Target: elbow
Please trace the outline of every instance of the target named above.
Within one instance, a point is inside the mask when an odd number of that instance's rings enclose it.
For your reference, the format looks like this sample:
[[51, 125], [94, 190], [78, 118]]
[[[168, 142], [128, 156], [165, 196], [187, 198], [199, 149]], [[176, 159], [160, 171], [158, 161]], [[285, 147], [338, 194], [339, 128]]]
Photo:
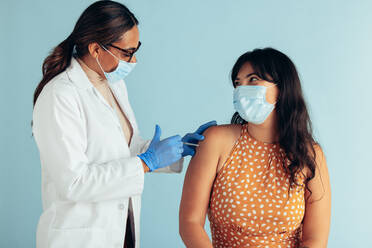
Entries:
[[179, 234], [181, 238], [185, 244], [186, 245], [193, 242], [198, 237], [204, 233], [204, 229], [203, 225], [199, 222], [191, 220], [184, 220], [180, 219], [179, 224]]
[[79, 195], [79, 190], [74, 187], [76, 185], [72, 184], [69, 186], [61, 187], [59, 191], [60, 193], [59, 195], [62, 201], [63, 200], [73, 202], [77, 202], [81, 201], [82, 198], [80, 194]]
[[59, 192], [59, 196], [60, 200], [74, 202], [79, 202], [84, 200], [84, 195], [88, 195], [87, 194], [83, 189], [81, 179], [80, 177], [72, 181], [61, 182], [58, 184], [56, 184], [57, 190]]
[[327, 248], [327, 240], [312, 238], [306, 238], [308, 239], [304, 239], [301, 243], [300, 248]]
[[185, 221], [182, 219], [180, 219], [179, 222], [179, 234], [182, 240], [185, 241], [186, 231], [187, 230]]
[[190, 221], [185, 220], [181, 218], [180, 217], [179, 224], [179, 234], [181, 238], [184, 242], [185, 243], [187, 243], [188, 237], [190, 237], [190, 230], [193, 230], [193, 227], [195, 227], [195, 223], [194, 223]]

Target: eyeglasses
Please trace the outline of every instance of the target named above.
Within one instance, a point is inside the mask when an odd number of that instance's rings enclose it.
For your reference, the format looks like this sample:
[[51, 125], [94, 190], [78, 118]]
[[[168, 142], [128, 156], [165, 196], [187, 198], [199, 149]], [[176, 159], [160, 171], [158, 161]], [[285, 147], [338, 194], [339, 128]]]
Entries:
[[122, 58], [123, 57], [128, 58], [127, 62], [129, 62], [133, 59], [132, 58], [136, 52], [137, 52], [141, 45], [141, 42], [139, 41], [137, 48], [133, 49], [134, 48], [128, 49], [123, 49], [114, 45], [110, 44], [106, 45], [112, 47], [119, 50], [120, 51], [121, 51]]

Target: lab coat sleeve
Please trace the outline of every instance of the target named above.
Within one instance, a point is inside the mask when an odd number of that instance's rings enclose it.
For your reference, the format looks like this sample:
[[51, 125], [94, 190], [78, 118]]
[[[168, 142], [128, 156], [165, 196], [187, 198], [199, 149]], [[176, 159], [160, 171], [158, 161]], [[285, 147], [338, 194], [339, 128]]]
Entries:
[[78, 105], [77, 94], [74, 89], [68, 89], [68, 87], [62, 87], [62, 89], [54, 90], [58, 86], [51, 86], [53, 89], [46, 89], [45, 94], [41, 94], [35, 107], [33, 115], [33, 133], [40, 152], [40, 157], [45, 170], [55, 183], [56, 190], [62, 200], [94, 202], [99, 201], [123, 198], [142, 193], [144, 184], [144, 174], [142, 165], [140, 159], [136, 156], [117, 159], [100, 164], [88, 163], [88, 159], [85, 154], [87, 143], [85, 124]]
[[[159, 173], [181, 173], [183, 168], [183, 166], [184, 158], [181, 158], [181, 159], [177, 161], [169, 166], [155, 170], [152, 172]], [[151, 142], [151, 140], [144, 140], [140, 137], [141, 146], [139, 154], [146, 152], [147, 149]]]

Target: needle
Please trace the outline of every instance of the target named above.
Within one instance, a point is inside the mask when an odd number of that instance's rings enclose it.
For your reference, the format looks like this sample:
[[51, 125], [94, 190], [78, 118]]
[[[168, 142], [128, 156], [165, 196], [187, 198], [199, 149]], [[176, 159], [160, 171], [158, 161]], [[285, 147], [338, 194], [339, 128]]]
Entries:
[[192, 143], [184, 142], [183, 141], [184, 144], [192, 146], [196, 146], [196, 147], [200, 145]]

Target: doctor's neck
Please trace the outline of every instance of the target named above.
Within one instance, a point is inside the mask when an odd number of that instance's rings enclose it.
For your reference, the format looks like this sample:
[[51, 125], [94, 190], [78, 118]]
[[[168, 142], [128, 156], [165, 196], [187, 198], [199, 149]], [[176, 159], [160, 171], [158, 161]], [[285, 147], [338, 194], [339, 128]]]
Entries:
[[88, 54], [84, 56], [80, 58], [79, 58], [85, 65], [98, 74], [101, 78], [105, 79], [105, 77], [101, 69], [97, 63], [96, 59], [94, 58], [89, 54]]

